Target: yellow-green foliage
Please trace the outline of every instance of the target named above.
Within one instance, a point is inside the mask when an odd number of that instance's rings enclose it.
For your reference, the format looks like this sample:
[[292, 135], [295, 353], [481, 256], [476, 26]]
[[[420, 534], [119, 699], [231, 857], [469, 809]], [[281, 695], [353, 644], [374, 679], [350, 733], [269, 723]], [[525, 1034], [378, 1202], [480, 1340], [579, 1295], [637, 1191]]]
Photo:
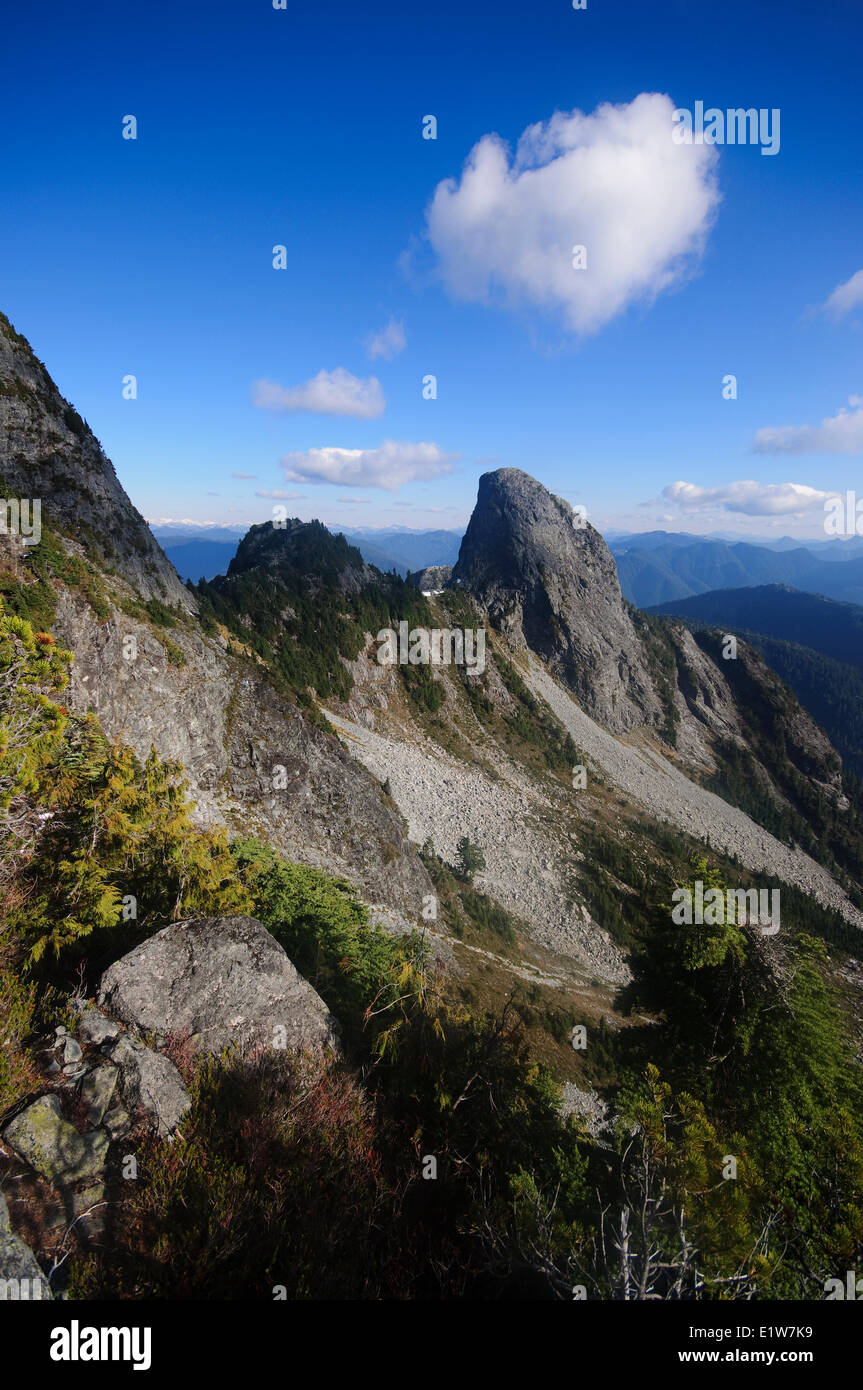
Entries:
[[58, 648], [50, 634], [34, 631], [30, 623], [22, 618], [5, 614], [0, 602], [0, 818], [17, 797], [33, 791], [42, 768], [58, 746], [65, 726], [65, 710], [51, 698], [65, 687], [71, 654]]
[[101, 934], [118, 932], [118, 942], [186, 913], [244, 911], [252, 900], [240, 881], [223, 832], [201, 832], [193, 826], [181, 765], [150, 755], [143, 764], [130, 748], [109, 743], [96, 717], [71, 714], [54, 699], [65, 687], [71, 654], [58, 648], [50, 634], [35, 632], [28, 621], [0, 610], [0, 879], [4, 892], [4, 926], [32, 965], [48, 954], [56, 961], [76, 950], [79, 955], [109, 949]]
[[[86, 938], [127, 927], [127, 933], [143, 933], [161, 923], [195, 912], [218, 913], [247, 910], [251, 900], [237, 877], [224, 831], [198, 831], [190, 820], [191, 807], [179, 763], [162, 762], [153, 751], [143, 764], [130, 748], [109, 743], [94, 715], [69, 717], [60, 748], [43, 769], [36, 794], [50, 815], [24, 875], [30, 887], [26, 906], [11, 915], [34, 963], [49, 952], [56, 958], [82, 947]], [[86, 947], [106, 949], [107, 943], [99, 939]]]

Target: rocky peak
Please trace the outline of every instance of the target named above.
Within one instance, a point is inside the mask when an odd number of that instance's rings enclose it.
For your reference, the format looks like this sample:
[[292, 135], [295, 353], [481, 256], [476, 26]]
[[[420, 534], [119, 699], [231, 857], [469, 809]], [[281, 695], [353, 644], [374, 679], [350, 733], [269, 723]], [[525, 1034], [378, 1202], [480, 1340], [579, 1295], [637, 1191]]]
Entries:
[[194, 610], [194, 601], [121, 486], [113, 466], [85, 421], [63, 396], [25, 338], [0, 313], [0, 491], [4, 497], [40, 499], [43, 524], [81, 544], [96, 565], [125, 579], [143, 598], [156, 598]]
[[450, 583], [454, 567], [446, 565], [435, 565], [425, 567], [409, 576], [409, 581], [424, 593], [434, 593], [441, 590]]
[[500, 629], [515, 648], [529, 648], [546, 661], [552, 672], [571, 688], [587, 711], [611, 729], [619, 731], [661, 720], [661, 704], [654, 690], [640, 641], [622, 598], [614, 560], [601, 535], [568, 504], [521, 470], [506, 468], [481, 476], [477, 502], [465, 534], [451, 582], [469, 591], [486, 608], [491, 624]]
[[337, 586], [347, 593], [355, 593], [379, 577], [378, 572], [365, 563], [359, 550], [348, 543], [343, 535], [331, 533], [320, 521], [303, 522], [294, 517], [279, 524], [270, 522], [253, 525], [242, 540], [228, 570], [228, 578], [232, 579], [250, 570], [264, 568], [287, 579], [299, 579], [312, 590], [317, 586]]

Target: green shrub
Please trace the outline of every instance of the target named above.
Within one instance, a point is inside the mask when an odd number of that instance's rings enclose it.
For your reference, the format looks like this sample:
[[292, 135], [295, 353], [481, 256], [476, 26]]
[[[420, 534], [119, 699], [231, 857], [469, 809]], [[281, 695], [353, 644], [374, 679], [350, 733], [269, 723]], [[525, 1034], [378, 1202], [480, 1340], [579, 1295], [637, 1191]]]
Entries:
[[485, 857], [481, 847], [477, 844], [471, 842], [468, 836], [462, 836], [456, 847], [458, 857], [457, 866], [457, 873], [467, 882], [471, 884], [476, 873], [484, 871], [486, 867]]
[[369, 924], [368, 912], [348, 883], [314, 869], [285, 861], [272, 849], [255, 840], [239, 839], [231, 845], [239, 879], [251, 898], [254, 912], [280, 943], [297, 968], [319, 992], [346, 1028], [350, 1044], [367, 1048], [389, 1041], [403, 1022], [403, 1012], [397, 1002], [404, 992], [417, 988], [423, 957], [416, 939], [391, 936]]
[[52, 748], [33, 780], [31, 795], [49, 815], [17, 877], [25, 900], [8, 913], [8, 921], [25, 947], [31, 966], [41, 962], [50, 973], [94, 953], [120, 954], [134, 940], [173, 919], [190, 913], [244, 911], [250, 901], [238, 880], [223, 831], [200, 831], [191, 823], [191, 807], [178, 763], [162, 762], [153, 751], [143, 764], [130, 748], [109, 744], [95, 716], [69, 716], [60, 743]]

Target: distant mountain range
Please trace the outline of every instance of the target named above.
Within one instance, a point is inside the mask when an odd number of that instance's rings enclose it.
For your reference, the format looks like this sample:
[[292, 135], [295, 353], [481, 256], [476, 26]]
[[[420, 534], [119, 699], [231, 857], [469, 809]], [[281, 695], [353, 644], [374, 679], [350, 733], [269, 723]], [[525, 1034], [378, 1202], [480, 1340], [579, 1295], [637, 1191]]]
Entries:
[[[400, 527], [385, 529], [331, 527], [334, 534], [343, 534], [356, 545], [366, 563], [374, 565], [384, 573], [395, 570], [401, 577], [430, 565], [454, 565], [458, 555], [462, 532], [445, 530], [415, 531]], [[209, 580], [225, 574], [247, 528], [197, 528], [179, 523], [152, 523], [151, 529], [181, 577], [196, 582], [202, 578]]]
[[722, 541], [731, 544], [744, 543], [774, 551], [784, 551], [804, 548], [825, 558], [841, 560], [863, 555], [863, 535], [846, 538], [804, 539], [787, 536], [776, 538], [748, 535], [744, 537], [738, 532], [715, 532], [700, 534], [685, 532], [669, 532], [661, 530], [637, 533], [626, 533], [610, 530], [603, 533], [613, 554], [620, 554], [629, 549], [653, 549], [666, 544], [674, 544], [682, 547], [708, 541]]
[[164, 552], [183, 580], [190, 580], [194, 583], [203, 578], [209, 579], [225, 573], [236, 552], [240, 537], [235, 540], [227, 541], [201, 540], [189, 538], [169, 543], [162, 539]]
[[[637, 606], [646, 607], [718, 588], [780, 583], [853, 603], [863, 603], [863, 536], [844, 540], [807, 541], [804, 545], [789, 536], [756, 544], [729, 537], [657, 531], [633, 534], [611, 534], [608, 545], [617, 562], [622, 591]], [[456, 565], [463, 532], [459, 530], [412, 530], [406, 527], [364, 528], [330, 526], [331, 532], [344, 534], [360, 551], [364, 560], [384, 572], [396, 571], [401, 577], [429, 566]], [[247, 526], [206, 526], [190, 522], [153, 522], [149, 527], [182, 578], [195, 582], [225, 574]], [[843, 568], [849, 561], [858, 561], [856, 569]], [[841, 573], [832, 569], [842, 564]]]
[[719, 589], [776, 584], [782, 584], [837, 600], [859, 604], [863, 603], [863, 538], [815, 542], [812, 549], [798, 545], [791, 549], [772, 549], [743, 542], [735, 543], [659, 532], [618, 539], [612, 544], [623, 594], [639, 607], [646, 608]]
[[[384, 530], [345, 528], [340, 531], [355, 544], [367, 562], [385, 570], [395, 569], [401, 574], [435, 565], [454, 565], [458, 557], [463, 530], [439, 530], [415, 531], [400, 527]], [[383, 565], [375, 554], [379, 554], [389, 562]]]

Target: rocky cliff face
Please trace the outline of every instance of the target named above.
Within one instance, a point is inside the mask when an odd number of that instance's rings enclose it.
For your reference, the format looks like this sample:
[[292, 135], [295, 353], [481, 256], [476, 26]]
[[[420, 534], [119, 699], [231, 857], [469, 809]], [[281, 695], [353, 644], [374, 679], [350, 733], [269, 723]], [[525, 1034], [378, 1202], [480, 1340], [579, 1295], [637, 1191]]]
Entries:
[[705, 752], [710, 763], [708, 735], [715, 741], [736, 743], [762, 761], [766, 775], [780, 747], [789, 766], [843, 804], [841, 760], [821, 728], [753, 648], [740, 641], [734, 659], [723, 660], [721, 635], [702, 634], [698, 639], [680, 624], [669, 628], [675, 650], [677, 669], [676, 703], [681, 717], [677, 742], [678, 752], [698, 766]]
[[[68, 591], [60, 595], [55, 630], [59, 639], [76, 654], [68, 696], [74, 708], [95, 710], [108, 734], [129, 743], [143, 758], [153, 746], [161, 757], [182, 761], [202, 822], [228, 825], [235, 833], [258, 834], [292, 859], [348, 877], [371, 899], [418, 913], [423, 894], [432, 891], [424, 868], [406, 840], [401, 820], [383, 800], [379, 784], [350, 759], [336, 738], [313, 726], [274, 689], [250, 661], [231, 655], [217, 639], [207, 639], [194, 629], [172, 629], [171, 640], [186, 660], [179, 666], [148, 626], [117, 610], [105, 622], [96, 622], [85, 601]], [[123, 656], [130, 636], [135, 638], [137, 653], [133, 661]]]
[[550, 670], [572, 690], [589, 713], [615, 732], [661, 722], [661, 705], [652, 683], [642, 647], [621, 597], [615, 563], [601, 535], [566, 503], [519, 469], [503, 469], [480, 477], [477, 503], [466, 532], [450, 583], [472, 592], [515, 649], [528, 647], [547, 662]]
[[698, 643], [682, 630], [632, 613], [621, 596], [614, 559], [601, 536], [566, 503], [520, 470], [504, 469], [480, 478], [478, 498], [449, 584], [467, 589], [485, 608], [492, 624], [505, 634], [511, 646], [531, 649], [576, 696], [585, 711], [615, 733], [651, 726], [668, 736], [673, 725], [678, 754], [695, 770], [712, 769], [717, 745], [728, 739], [770, 760], [768, 747], [758, 731], [769, 726], [773, 744], [782, 744], [797, 770], [834, 796], [841, 796], [841, 770], [838, 758], [822, 731], [751, 648], [742, 643], [735, 660], [724, 660], [719, 641]]
[[100, 568], [123, 578], [145, 599], [155, 598], [193, 612], [196, 606], [140, 514], [132, 505], [94, 434], [62, 395], [24, 337], [17, 333], [4, 315], [0, 314], [0, 477], [5, 497], [40, 499], [44, 521], [56, 531], [79, 540]]
[[[226, 639], [204, 635], [194, 616], [197, 606], [129, 500], [95, 437], [62, 396], [24, 339], [0, 315], [0, 477], [9, 496], [43, 499], [43, 517], [70, 553], [87, 558], [105, 580], [108, 616], [96, 613], [84, 595], [56, 579], [55, 636], [75, 654], [67, 700], [72, 708], [96, 711], [108, 735], [131, 745], [142, 758], [151, 750], [182, 763], [202, 822], [228, 825], [235, 833], [258, 834], [292, 859], [347, 877], [369, 898], [415, 914], [431, 886], [424, 867], [406, 839], [400, 818], [383, 799], [379, 784], [349, 758], [337, 738], [310, 724], [294, 706], [277, 694], [255, 661], [230, 653]], [[268, 526], [252, 528], [236, 564], [259, 566], [291, 549], [291, 533]], [[155, 598], [182, 608], [188, 616], [170, 631], [170, 641], [145, 619], [138, 600]], [[17, 537], [4, 537], [0, 562], [20, 583], [28, 578]], [[344, 584], [362, 582], [367, 569], [358, 552], [342, 540]], [[305, 526], [297, 561], [312, 560], [317, 532]], [[335, 541], [319, 526], [328, 556]]]

